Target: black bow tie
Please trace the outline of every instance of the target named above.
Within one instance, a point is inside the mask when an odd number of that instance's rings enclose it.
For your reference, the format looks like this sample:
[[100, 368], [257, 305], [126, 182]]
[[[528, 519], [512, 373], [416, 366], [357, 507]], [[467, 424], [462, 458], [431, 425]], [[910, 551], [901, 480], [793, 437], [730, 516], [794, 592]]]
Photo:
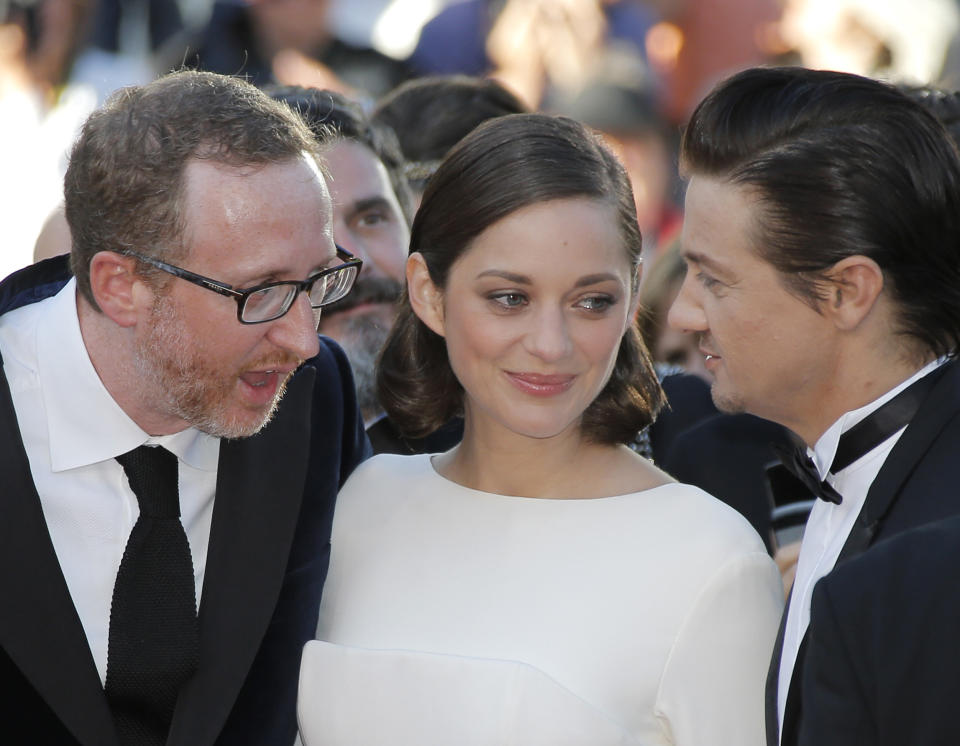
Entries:
[[790, 445], [778, 443], [773, 444], [774, 449], [780, 459], [782, 466], [800, 482], [813, 496], [835, 504], [839, 504], [843, 501], [841, 496], [832, 485], [825, 480], [821, 480], [819, 473], [813, 461], [807, 454], [806, 445], [798, 441]]
[[[940, 377], [936, 374], [942, 367], [919, 379], [885, 403], [857, 424], [841, 435], [833, 462], [828, 470], [832, 474], [836, 474], [874, 449], [910, 422], [935, 381]], [[807, 454], [806, 445], [796, 437], [792, 446], [778, 443], [772, 444], [784, 468], [791, 474], [814, 496], [835, 504], [842, 503], [842, 497], [832, 485], [821, 479], [815, 464]], [[783, 481], [770, 474], [771, 485]]]

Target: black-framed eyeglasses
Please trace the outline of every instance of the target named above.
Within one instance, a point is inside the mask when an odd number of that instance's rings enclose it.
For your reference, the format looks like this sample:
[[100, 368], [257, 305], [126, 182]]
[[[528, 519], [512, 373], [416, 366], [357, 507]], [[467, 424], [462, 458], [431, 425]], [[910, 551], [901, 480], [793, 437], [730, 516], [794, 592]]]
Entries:
[[350, 292], [363, 261], [337, 245], [336, 250], [337, 256], [343, 263], [320, 271], [303, 281], [276, 281], [241, 290], [234, 289], [231, 285], [204, 276], [128, 249], [124, 253], [172, 275], [222, 295], [234, 298], [237, 303], [237, 319], [244, 324], [264, 323], [284, 316], [290, 309], [299, 293], [304, 290], [307, 294], [312, 308], [316, 309], [341, 299]]

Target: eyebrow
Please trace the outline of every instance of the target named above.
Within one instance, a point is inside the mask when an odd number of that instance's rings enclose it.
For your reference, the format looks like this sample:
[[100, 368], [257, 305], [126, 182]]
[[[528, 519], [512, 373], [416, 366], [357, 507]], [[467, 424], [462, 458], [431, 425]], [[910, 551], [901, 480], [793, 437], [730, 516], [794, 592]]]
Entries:
[[347, 211], [348, 216], [352, 218], [358, 214], [362, 213], [375, 208], [391, 208], [389, 200], [385, 197], [381, 196], [373, 196], [354, 201], [349, 207]]
[[728, 269], [721, 264], [717, 262], [710, 257], [695, 251], [683, 250], [680, 255], [687, 261], [701, 265], [719, 274], [729, 274]]
[[[527, 285], [533, 284], [533, 280], [529, 276], [514, 273], [503, 270], [493, 269], [483, 271], [477, 275], [477, 279], [488, 277], [498, 277], [518, 284]], [[620, 278], [616, 275], [612, 273], [596, 273], [598, 274], [587, 275], [580, 278], [574, 283], [574, 287], [581, 287], [593, 285], [601, 282], [610, 281], [620, 282]]]

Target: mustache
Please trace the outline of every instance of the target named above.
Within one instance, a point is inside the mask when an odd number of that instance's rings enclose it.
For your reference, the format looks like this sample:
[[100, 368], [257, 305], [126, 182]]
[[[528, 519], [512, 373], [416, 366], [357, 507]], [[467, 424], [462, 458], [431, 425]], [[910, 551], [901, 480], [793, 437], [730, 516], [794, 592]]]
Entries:
[[329, 316], [342, 311], [346, 311], [363, 304], [374, 303], [392, 304], [397, 302], [401, 296], [403, 289], [402, 283], [392, 278], [380, 276], [363, 278], [361, 274], [355, 282], [354, 286], [348, 295], [342, 299], [324, 308], [324, 315]]
[[287, 367], [298, 367], [304, 361], [300, 357], [287, 351], [280, 351], [280, 353], [270, 353], [264, 355], [245, 366], [245, 370], [269, 370]]

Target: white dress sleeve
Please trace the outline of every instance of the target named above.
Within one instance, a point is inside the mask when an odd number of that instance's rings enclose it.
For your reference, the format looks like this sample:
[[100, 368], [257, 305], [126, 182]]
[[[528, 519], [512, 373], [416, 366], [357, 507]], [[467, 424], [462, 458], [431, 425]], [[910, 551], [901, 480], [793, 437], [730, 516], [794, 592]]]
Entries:
[[764, 692], [766, 676], [783, 606], [782, 582], [776, 567], [767, 554], [758, 551], [739, 555], [721, 565], [700, 594], [680, 628], [667, 660], [659, 688], [655, 710], [669, 740], [679, 746], [761, 746], [765, 745]]

